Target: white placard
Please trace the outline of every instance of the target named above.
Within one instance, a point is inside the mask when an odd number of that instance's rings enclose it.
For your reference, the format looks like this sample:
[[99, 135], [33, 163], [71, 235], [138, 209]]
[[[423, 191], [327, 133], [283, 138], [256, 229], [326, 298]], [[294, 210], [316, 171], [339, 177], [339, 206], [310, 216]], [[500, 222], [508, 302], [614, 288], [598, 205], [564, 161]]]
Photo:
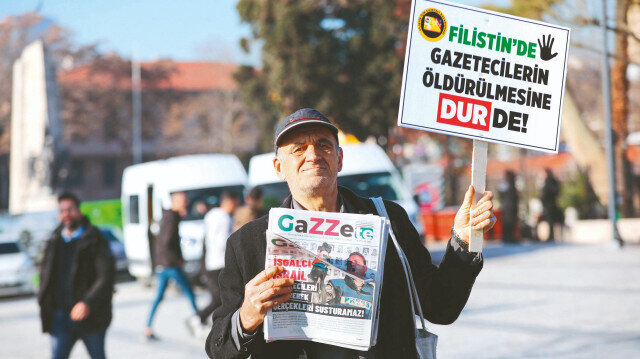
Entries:
[[398, 121], [398, 125], [413, 128], [549, 152], [557, 152], [570, 36], [570, 28], [442, 1], [413, 0], [410, 21]]

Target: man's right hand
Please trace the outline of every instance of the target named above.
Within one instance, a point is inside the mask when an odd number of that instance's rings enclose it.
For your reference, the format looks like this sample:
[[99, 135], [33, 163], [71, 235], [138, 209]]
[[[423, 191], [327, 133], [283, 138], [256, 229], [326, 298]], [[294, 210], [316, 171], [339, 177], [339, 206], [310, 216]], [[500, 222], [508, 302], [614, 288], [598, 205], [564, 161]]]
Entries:
[[294, 280], [290, 278], [271, 278], [285, 271], [283, 266], [272, 266], [257, 275], [245, 285], [245, 291], [244, 300], [239, 312], [241, 325], [246, 332], [254, 332], [263, 321], [268, 311], [277, 305], [285, 302], [290, 299], [293, 286]]

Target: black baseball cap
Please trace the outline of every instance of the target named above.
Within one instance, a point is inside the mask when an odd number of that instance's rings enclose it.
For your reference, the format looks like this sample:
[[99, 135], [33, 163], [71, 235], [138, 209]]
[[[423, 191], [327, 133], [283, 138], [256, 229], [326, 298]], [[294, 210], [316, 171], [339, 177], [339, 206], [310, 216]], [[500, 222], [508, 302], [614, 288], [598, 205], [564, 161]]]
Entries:
[[275, 132], [274, 141], [274, 147], [277, 152], [279, 142], [283, 137], [287, 133], [293, 129], [301, 126], [314, 124], [325, 127], [333, 133], [338, 143], [338, 128], [330, 122], [328, 118], [318, 111], [311, 108], [304, 108], [299, 110], [298, 110], [285, 118], [281, 120]]

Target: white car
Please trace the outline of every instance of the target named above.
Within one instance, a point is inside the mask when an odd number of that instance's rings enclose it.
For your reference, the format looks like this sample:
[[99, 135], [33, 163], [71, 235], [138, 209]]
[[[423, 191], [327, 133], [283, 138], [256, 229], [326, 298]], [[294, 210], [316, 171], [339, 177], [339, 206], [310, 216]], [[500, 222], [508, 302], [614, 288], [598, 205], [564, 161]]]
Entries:
[[0, 237], [0, 296], [5, 296], [27, 294], [33, 294], [35, 291], [35, 280], [36, 270], [34, 264], [23, 247], [17, 241], [17, 235], [9, 236], [5, 236]]

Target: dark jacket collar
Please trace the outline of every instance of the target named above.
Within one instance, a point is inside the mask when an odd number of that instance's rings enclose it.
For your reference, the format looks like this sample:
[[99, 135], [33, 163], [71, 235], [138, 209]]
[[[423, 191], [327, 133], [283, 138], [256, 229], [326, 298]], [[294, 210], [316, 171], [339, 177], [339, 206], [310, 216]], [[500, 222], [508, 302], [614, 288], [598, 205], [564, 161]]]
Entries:
[[[81, 219], [81, 226], [84, 227], [83, 233], [81, 235], [76, 241], [78, 241], [78, 247], [80, 248], [90, 244], [94, 240], [96, 236], [92, 235], [93, 231], [97, 230], [97, 228], [93, 226], [87, 216], [83, 215]], [[64, 227], [61, 222], [55, 230], [54, 229], [53, 238], [57, 241], [63, 241], [61, 233]]]

